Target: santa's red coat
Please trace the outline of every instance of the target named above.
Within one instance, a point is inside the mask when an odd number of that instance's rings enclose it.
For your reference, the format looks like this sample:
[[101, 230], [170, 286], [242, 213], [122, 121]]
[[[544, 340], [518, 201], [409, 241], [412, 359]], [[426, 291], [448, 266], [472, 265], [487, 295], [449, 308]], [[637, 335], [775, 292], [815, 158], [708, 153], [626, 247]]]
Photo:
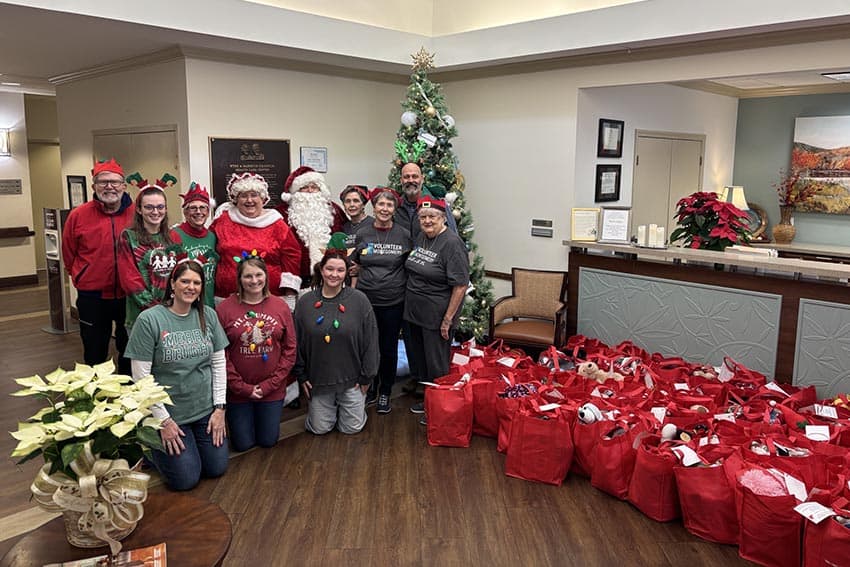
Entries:
[[[312, 276], [312, 267], [310, 264], [310, 255], [307, 246], [298, 234], [298, 230], [289, 223], [289, 203], [283, 202], [277, 208], [283, 217], [286, 223], [291, 229], [295, 236], [301, 246], [301, 254], [300, 273], [298, 274], [302, 279], [302, 288], [309, 287]], [[334, 202], [330, 201], [327, 203], [333, 212], [333, 221], [331, 227], [331, 234], [342, 231], [342, 228], [347, 218], [342, 208]]]

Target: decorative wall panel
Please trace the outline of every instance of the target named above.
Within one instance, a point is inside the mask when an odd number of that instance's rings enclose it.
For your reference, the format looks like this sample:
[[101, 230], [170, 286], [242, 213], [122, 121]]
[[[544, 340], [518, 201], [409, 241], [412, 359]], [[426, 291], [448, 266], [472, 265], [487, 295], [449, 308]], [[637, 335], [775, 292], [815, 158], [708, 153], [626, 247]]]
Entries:
[[627, 339], [651, 352], [659, 352], [668, 356], [679, 356], [691, 361], [720, 365], [723, 356], [728, 356], [748, 367], [763, 373], [770, 378], [774, 376], [781, 307], [781, 295], [641, 276], [583, 267], [580, 271], [577, 322], [577, 333], [598, 338], [612, 346]]
[[840, 393], [850, 392], [850, 306], [841, 304], [801, 298], [799, 304], [795, 360], [793, 384], [803, 386], [815, 385], [820, 398], [830, 397]]

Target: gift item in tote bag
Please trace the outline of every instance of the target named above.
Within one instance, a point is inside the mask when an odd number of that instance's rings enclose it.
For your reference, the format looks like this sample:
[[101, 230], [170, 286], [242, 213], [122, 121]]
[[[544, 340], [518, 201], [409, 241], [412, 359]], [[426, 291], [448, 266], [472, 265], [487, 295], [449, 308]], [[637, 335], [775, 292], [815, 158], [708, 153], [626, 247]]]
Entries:
[[468, 447], [471, 441], [473, 414], [473, 394], [471, 386], [468, 381], [461, 380], [453, 384], [426, 385], [424, 405], [427, 417], [427, 437], [429, 445], [436, 446], [461, 447]]
[[673, 442], [662, 442], [658, 435], [647, 435], [638, 440], [636, 460], [628, 491], [628, 500], [649, 518], [661, 522], [671, 521], [680, 517], [681, 513], [673, 468], [678, 464], [678, 459], [672, 452]]
[[560, 485], [566, 476], [572, 460], [573, 450], [568, 413], [556, 404], [540, 405], [533, 399], [524, 400], [513, 419], [505, 464], [506, 475], [527, 480]]
[[803, 567], [818, 567], [847, 565], [850, 561], [850, 507], [846, 498], [840, 498], [833, 503], [832, 508], [833, 514], [818, 522], [807, 521], [804, 528], [803, 551]]
[[538, 388], [538, 384], [532, 383], [523, 383], [505, 388], [503, 392], [497, 395], [496, 405], [496, 409], [499, 425], [497, 441], [497, 451], [501, 453], [506, 453], [510, 439], [510, 435], [513, 417], [520, 405], [522, 399], [536, 395]]

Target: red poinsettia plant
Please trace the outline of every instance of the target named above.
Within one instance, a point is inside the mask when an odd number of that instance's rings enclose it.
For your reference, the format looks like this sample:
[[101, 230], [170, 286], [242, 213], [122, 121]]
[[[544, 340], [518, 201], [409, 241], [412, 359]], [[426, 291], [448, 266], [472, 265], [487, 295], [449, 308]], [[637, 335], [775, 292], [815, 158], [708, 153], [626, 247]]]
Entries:
[[745, 220], [747, 215], [731, 203], [718, 200], [717, 194], [712, 192], [696, 192], [678, 201], [677, 205], [678, 209], [675, 216], [678, 226], [670, 235], [671, 243], [682, 239], [684, 247], [723, 251], [726, 247], [736, 244], [749, 242], [750, 236]]

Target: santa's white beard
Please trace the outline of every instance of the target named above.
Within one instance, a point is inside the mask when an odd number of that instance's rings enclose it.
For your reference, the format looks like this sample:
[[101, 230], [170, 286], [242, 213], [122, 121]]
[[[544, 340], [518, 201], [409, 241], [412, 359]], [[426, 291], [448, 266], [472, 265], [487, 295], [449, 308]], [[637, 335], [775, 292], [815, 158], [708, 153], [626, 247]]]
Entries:
[[298, 192], [292, 195], [289, 205], [288, 217], [290, 226], [295, 229], [299, 237], [308, 247], [311, 267], [321, 260], [323, 251], [331, 237], [331, 228], [333, 220], [333, 212], [326, 196], [321, 193], [308, 193]]

